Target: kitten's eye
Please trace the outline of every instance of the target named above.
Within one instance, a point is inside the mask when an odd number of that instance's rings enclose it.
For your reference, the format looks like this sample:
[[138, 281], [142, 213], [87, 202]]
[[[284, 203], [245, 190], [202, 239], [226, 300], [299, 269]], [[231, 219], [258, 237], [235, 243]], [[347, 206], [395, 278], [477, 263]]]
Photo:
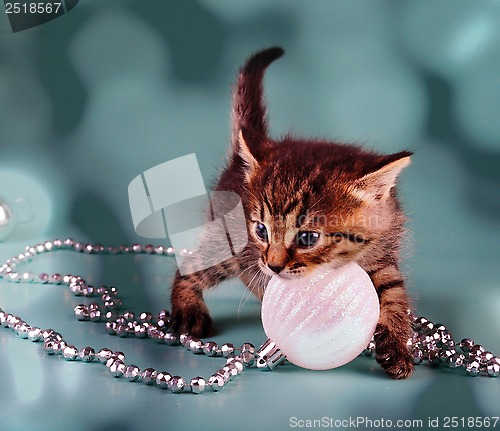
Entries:
[[297, 246], [300, 248], [309, 248], [315, 245], [317, 242], [320, 236], [320, 234], [316, 232], [299, 232], [297, 235]]
[[259, 238], [263, 241], [268, 242], [268, 234], [265, 224], [258, 222], [255, 227], [255, 232], [258, 238]]

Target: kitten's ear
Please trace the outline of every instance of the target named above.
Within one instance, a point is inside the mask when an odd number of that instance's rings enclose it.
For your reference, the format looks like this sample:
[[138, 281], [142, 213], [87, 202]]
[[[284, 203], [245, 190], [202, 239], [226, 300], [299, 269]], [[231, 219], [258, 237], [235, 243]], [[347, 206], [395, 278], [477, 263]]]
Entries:
[[259, 168], [261, 156], [260, 152], [260, 148], [262, 144], [261, 139], [243, 126], [238, 133], [237, 151], [244, 164], [245, 174], [247, 181], [251, 178], [257, 169]]
[[410, 164], [410, 157], [412, 153], [407, 151], [403, 151], [383, 158], [376, 166], [374, 171], [367, 174], [355, 181], [355, 195], [363, 200], [385, 200], [390, 194], [391, 189], [396, 185], [397, 178], [401, 171]]

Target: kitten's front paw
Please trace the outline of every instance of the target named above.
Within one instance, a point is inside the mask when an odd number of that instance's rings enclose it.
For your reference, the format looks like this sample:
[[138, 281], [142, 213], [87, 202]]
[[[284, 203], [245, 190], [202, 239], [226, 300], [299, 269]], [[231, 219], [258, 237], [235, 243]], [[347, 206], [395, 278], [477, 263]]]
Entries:
[[406, 344], [406, 339], [399, 339], [384, 325], [378, 324], [375, 334], [375, 356], [377, 361], [389, 376], [394, 379], [403, 379], [407, 378], [412, 374], [414, 367], [413, 357]]
[[171, 318], [171, 329], [178, 334], [186, 333], [194, 337], [201, 338], [213, 335], [213, 327], [212, 320], [207, 310], [196, 309], [185, 307], [173, 308]]

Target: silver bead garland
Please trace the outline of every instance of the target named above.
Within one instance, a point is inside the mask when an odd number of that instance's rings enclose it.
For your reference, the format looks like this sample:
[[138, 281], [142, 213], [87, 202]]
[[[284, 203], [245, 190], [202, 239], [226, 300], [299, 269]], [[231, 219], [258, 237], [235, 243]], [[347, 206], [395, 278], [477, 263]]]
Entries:
[[[119, 312], [122, 302], [115, 287], [102, 286], [98, 288], [88, 285], [82, 277], [71, 274], [66, 275], [41, 273], [37, 276], [30, 272], [17, 272], [17, 268], [39, 254], [57, 250], [70, 250], [90, 254], [150, 254], [174, 256], [174, 249], [170, 247], [137, 244], [105, 247], [99, 244], [86, 244], [69, 239], [63, 240], [58, 239], [26, 248], [24, 252], [7, 260], [0, 268], [0, 278], [10, 282], [66, 285], [74, 295], [97, 299], [88, 305], [80, 304], [74, 308], [75, 317], [81, 321], [104, 322], [108, 334], [124, 337], [149, 338], [159, 343], [170, 345], [180, 345], [197, 355], [202, 354], [211, 357], [222, 357], [226, 359], [225, 365], [206, 379], [197, 375], [188, 382], [180, 376], [172, 376], [169, 372], [146, 368], [142, 370], [134, 364], [126, 364], [124, 353], [106, 348], [98, 350], [88, 346], [80, 349], [67, 343], [61, 334], [53, 330], [33, 327], [20, 318], [0, 309], [0, 325], [11, 329], [22, 338], [35, 342], [42, 342], [47, 355], [59, 355], [69, 361], [98, 362], [106, 366], [115, 378], [125, 377], [130, 382], [137, 381], [176, 393], [189, 392], [196, 394], [203, 393], [207, 387], [216, 392], [221, 390], [234, 377], [241, 373], [245, 367], [252, 367], [266, 362], [261, 350], [257, 351], [252, 343], [244, 343], [239, 349], [230, 343], [219, 345], [212, 341], [205, 342], [187, 334], [177, 335], [169, 330], [170, 313], [164, 309], [156, 315], [146, 312], [135, 314], [131, 311]], [[469, 376], [486, 375], [496, 378], [500, 373], [500, 358], [468, 339], [464, 339], [459, 343], [454, 342], [451, 335], [444, 325], [434, 324], [425, 318], [410, 314], [414, 331], [412, 338], [408, 340], [408, 348], [412, 351], [415, 365], [427, 362], [432, 366], [447, 365], [451, 368], [464, 369]], [[367, 356], [375, 354], [376, 346], [373, 339], [363, 353]]]

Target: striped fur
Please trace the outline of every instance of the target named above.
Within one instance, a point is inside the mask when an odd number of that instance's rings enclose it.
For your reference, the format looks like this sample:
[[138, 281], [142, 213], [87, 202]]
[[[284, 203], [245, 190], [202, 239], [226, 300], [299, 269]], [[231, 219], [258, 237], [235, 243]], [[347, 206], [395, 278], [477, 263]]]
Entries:
[[377, 361], [392, 378], [407, 378], [413, 370], [413, 360], [406, 343], [411, 334], [411, 325], [408, 313], [409, 301], [404, 289], [404, 279], [399, 269], [400, 252], [405, 218], [397, 198], [396, 185], [398, 175], [409, 163], [411, 153], [405, 151], [390, 155], [381, 155], [355, 146], [310, 139], [300, 139], [289, 136], [276, 140], [269, 137], [262, 93], [262, 79], [266, 67], [284, 52], [279, 48], [272, 48], [252, 56], [238, 74], [233, 101], [233, 128], [231, 148], [228, 163], [218, 181], [217, 190], [233, 191], [241, 197], [247, 221], [249, 243], [242, 253], [220, 265], [186, 276], [177, 273], [172, 288], [173, 329], [201, 337], [213, 333], [212, 321], [203, 299], [203, 291], [229, 278], [239, 277], [256, 296], [261, 298], [270, 276], [276, 273], [285, 278], [301, 277], [320, 265], [340, 266], [349, 261], [356, 261], [371, 277], [380, 299], [380, 317], [375, 336]]

